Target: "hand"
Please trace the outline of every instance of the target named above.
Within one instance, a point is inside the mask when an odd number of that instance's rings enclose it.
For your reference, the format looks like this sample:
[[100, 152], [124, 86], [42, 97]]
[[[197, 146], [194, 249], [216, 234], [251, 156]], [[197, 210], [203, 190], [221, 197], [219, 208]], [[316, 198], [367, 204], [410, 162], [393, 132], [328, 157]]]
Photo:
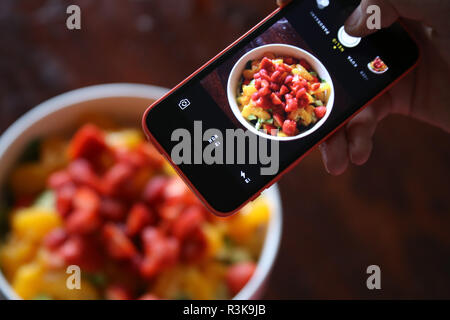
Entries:
[[[388, 92], [371, 105], [366, 108], [320, 146], [324, 164], [328, 172], [334, 175], [342, 174], [347, 168], [349, 164], [362, 165], [369, 159], [373, 145], [372, 138], [378, 123], [387, 116], [394, 113], [406, 115], [438, 127], [450, 133], [450, 23], [447, 15], [450, 10], [450, 1], [429, 0], [425, 1], [421, 0], [362, 0], [360, 5], [347, 20], [345, 28], [350, 35], [363, 37], [373, 32], [366, 27], [367, 16], [366, 9], [369, 5], [378, 5], [381, 10], [381, 21], [384, 29], [401, 17], [416, 39], [422, 51], [422, 59], [417, 69], [404, 78]], [[278, 0], [278, 4], [284, 5], [290, 0]]]

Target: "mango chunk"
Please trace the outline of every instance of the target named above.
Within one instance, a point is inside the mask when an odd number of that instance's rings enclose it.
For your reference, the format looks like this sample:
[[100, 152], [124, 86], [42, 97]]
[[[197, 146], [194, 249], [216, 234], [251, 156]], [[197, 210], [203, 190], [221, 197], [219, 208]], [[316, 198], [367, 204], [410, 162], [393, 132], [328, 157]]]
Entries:
[[249, 104], [245, 106], [242, 111], [242, 116], [247, 119], [250, 115], [253, 115], [261, 119], [265, 120], [269, 120], [271, 117], [269, 113], [262, 108], [254, 105], [253, 104]]
[[43, 268], [39, 264], [35, 263], [32, 263], [21, 266], [14, 277], [12, 282], [12, 286], [15, 291], [18, 295], [24, 299], [31, 299], [41, 293], [42, 286], [42, 282]]
[[32, 242], [17, 238], [13, 236], [9, 238], [5, 244], [1, 247], [0, 252], [0, 264], [7, 278], [7, 279], [11, 280], [19, 268], [24, 264], [30, 262], [34, 258], [36, 251], [36, 245]]
[[255, 86], [250, 84], [251, 85], [244, 85], [243, 88], [243, 94], [248, 97], [251, 97], [255, 92], [256, 94], [257, 90]]
[[132, 129], [126, 129], [124, 130], [116, 131], [108, 133], [105, 137], [106, 142], [110, 147], [114, 148], [118, 148], [133, 149], [140, 145], [144, 140], [142, 133], [138, 130]]
[[12, 227], [13, 231], [19, 238], [28, 239], [34, 241], [40, 241], [48, 233], [52, 230], [62, 225], [62, 221], [58, 213], [44, 208], [31, 207], [19, 210], [12, 215]]
[[270, 209], [269, 205], [267, 201], [263, 196], [250, 203], [241, 210], [241, 211], [231, 218], [228, 225], [228, 229], [227, 233], [233, 240], [239, 243], [243, 243], [244, 242], [253, 235], [253, 234], [259, 227], [267, 225], [270, 218]]

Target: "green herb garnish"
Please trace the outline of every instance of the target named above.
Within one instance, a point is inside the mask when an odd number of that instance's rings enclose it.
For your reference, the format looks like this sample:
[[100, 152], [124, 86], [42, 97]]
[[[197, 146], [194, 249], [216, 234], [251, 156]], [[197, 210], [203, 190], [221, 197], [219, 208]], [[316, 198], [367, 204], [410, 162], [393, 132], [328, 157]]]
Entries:
[[261, 128], [263, 121], [263, 120], [259, 118], [255, 126], [255, 129], [258, 130]]
[[105, 286], [107, 282], [107, 278], [105, 274], [101, 273], [88, 273], [86, 274], [85, 275], [86, 279], [95, 286], [98, 287], [103, 287]]
[[53, 300], [52, 297], [47, 294], [42, 293], [40, 294], [39, 294], [33, 297], [33, 300]]

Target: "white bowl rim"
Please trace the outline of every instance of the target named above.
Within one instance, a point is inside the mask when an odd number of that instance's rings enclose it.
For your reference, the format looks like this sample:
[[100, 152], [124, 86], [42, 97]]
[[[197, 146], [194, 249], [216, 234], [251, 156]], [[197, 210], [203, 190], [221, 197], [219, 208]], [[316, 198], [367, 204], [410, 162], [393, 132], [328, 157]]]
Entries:
[[[150, 85], [130, 83], [114, 83], [110, 84], [101, 84], [77, 89], [58, 95], [39, 104], [20, 117], [11, 125], [10, 125], [0, 137], [0, 161], [9, 148], [13, 145], [14, 141], [19, 137], [36, 122], [44, 118], [61, 109], [69, 108], [74, 105], [88, 101], [95, 100], [118, 97], [146, 98], [156, 100], [168, 92], [166, 88]], [[257, 264], [257, 269], [249, 282], [245, 286], [233, 299], [239, 300], [246, 299], [251, 299], [262, 287], [272, 268], [280, 246], [282, 229], [282, 211], [281, 198], [278, 187], [275, 183], [274, 185], [262, 193], [273, 199], [272, 206], [272, 214], [268, 228], [260, 257]], [[22, 300], [15, 292], [0, 270], [0, 300], [2, 295], [6, 298], [12, 300]]]
[[[292, 45], [284, 44], [267, 44], [254, 48], [243, 55], [234, 65], [229, 75], [227, 83], [227, 94], [228, 102], [233, 113], [240, 123], [253, 133], [272, 140], [283, 141], [289, 141], [301, 139], [311, 134], [321, 127], [324, 124], [331, 113], [334, 105], [335, 92], [332, 78], [328, 71], [319, 59], [309, 52], [301, 48]], [[236, 88], [231, 88], [231, 82], [232, 78], [237, 71], [238, 66], [250, 55], [257, 51], [265, 51], [271, 48], [280, 48], [280, 47], [294, 50], [311, 59], [323, 69], [329, 79], [329, 83], [331, 88], [331, 93], [327, 105], [327, 111], [324, 117], [317, 122], [313, 127], [295, 136], [289, 137], [283, 137], [273, 136], [257, 130], [256, 128], [243, 118], [239, 110], [236, 100]]]

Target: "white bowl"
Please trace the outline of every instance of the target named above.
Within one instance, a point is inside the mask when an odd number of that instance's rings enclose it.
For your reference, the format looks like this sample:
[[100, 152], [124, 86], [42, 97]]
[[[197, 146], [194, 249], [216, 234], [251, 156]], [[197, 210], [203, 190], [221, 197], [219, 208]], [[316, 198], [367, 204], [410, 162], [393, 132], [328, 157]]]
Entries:
[[[272, 140], [285, 141], [297, 140], [309, 135], [315, 131], [325, 123], [331, 112], [334, 104], [334, 98], [335, 96], [333, 83], [330, 75], [327, 70], [319, 60], [307, 51], [294, 46], [282, 44], [270, 44], [255, 48], [242, 56], [235, 65], [230, 73], [227, 86], [227, 95], [230, 106], [236, 118], [250, 131], [256, 134]], [[327, 111], [324, 117], [317, 122], [313, 127], [295, 136], [289, 137], [279, 137], [270, 135], [258, 130], [242, 116], [242, 115], [236, 100], [238, 91], [238, 87], [241, 77], [246, 65], [249, 61], [262, 58], [263, 54], [267, 52], [271, 52], [278, 56], [288, 56], [299, 59], [305, 59], [322, 79], [329, 83], [331, 88], [331, 93], [326, 106], [327, 107]]]
[[[55, 97], [40, 104], [25, 114], [6, 130], [0, 138], [0, 190], [3, 186], [11, 169], [26, 146], [36, 138], [57, 133], [72, 133], [76, 128], [76, 119], [88, 112], [104, 113], [117, 120], [122, 124], [140, 127], [143, 113], [152, 103], [166, 93], [167, 89], [153, 86], [134, 84], [104, 84], [75, 90]], [[282, 215], [281, 202], [278, 189], [275, 185], [264, 192], [272, 206], [272, 215], [269, 225], [263, 249], [254, 276], [234, 299], [250, 299], [259, 297], [264, 283], [268, 276], [277, 254], [281, 236]], [[6, 299], [20, 299], [0, 271], [0, 298], [2, 292]], [[0, 196], [4, 194], [0, 191]]]

